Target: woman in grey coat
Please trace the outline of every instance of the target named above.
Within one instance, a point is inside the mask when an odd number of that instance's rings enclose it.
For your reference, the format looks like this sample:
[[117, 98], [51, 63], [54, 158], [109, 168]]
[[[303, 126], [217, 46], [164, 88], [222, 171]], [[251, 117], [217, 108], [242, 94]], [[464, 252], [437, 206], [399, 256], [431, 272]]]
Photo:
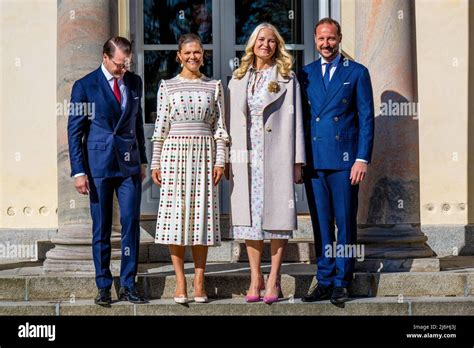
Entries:
[[[302, 167], [305, 163], [305, 157], [300, 87], [292, 69], [293, 59], [286, 49], [284, 41], [275, 27], [266, 22], [256, 27], [248, 41], [240, 67], [235, 71], [229, 84], [228, 121], [231, 141], [230, 152], [230, 163], [232, 234], [235, 239], [245, 239], [251, 270], [251, 281], [246, 298], [247, 302], [256, 302], [261, 300], [260, 291], [267, 288], [263, 300], [267, 303], [276, 302], [280, 293], [280, 268], [286, 245], [297, 225], [294, 183], [302, 184]], [[272, 267], [265, 288], [261, 267], [261, 257], [263, 250], [264, 240], [271, 240]]]

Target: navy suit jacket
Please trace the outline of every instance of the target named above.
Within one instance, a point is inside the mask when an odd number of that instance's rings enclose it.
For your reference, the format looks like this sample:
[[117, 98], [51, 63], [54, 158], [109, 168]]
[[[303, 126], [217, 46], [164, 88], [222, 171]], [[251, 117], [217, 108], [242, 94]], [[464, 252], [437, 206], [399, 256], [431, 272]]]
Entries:
[[305, 121], [305, 133], [307, 148], [307, 169], [350, 170], [356, 159], [363, 159], [370, 163], [372, 153], [374, 134], [374, 107], [372, 86], [368, 69], [360, 64], [342, 57], [332, 77], [327, 91], [325, 90], [321, 68], [321, 58], [314, 62], [304, 67], [300, 73], [299, 80], [302, 86]]
[[[142, 91], [142, 82], [139, 76], [129, 72], [125, 73], [124, 78], [127, 94], [127, 102], [125, 110], [122, 112], [110, 86], [100, 67], [74, 83], [72, 90], [68, 122], [68, 138], [71, 169], [71, 176], [82, 172], [93, 177], [129, 176], [140, 173], [141, 169], [140, 164], [147, 163], [141, 103]], [[95, 112], [90, 114], [87, 110]]]

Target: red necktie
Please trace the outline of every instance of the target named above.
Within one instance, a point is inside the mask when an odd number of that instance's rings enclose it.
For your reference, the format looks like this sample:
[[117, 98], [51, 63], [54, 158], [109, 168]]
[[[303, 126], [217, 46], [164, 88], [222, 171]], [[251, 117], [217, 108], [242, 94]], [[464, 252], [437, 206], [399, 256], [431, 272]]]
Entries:
[[114, 82], [113, 91], [116, 98], [119, 104], [121, 103], [121, 97], [120, 90], [118, 85], [118, 81], [115, 77], [114, 80]]

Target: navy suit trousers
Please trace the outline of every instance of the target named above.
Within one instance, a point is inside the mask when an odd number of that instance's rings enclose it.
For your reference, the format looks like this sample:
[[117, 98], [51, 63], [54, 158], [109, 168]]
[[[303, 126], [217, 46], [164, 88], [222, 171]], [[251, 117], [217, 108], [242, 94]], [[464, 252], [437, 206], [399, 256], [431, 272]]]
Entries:
[[134, 285], [138, 262], [140, 231], [140, 221], [141, 181], [141, 174], [124, 177], [89, 178], [90, 190], [90, 207], [93, 224], [93, 244], [92, 248], [96, 274], [96, 284], [98, 288], [111, 288], [113, 279], [110, 269], [111, 249], [111, 240], [113, 204], [113, 196], [116, 192], [120, 209], [121, 237], [121, 258], [120, 285], [128, 287]]
[[[308, 170], [304, 172], [305, 180], [305, 185], [313, 227], [317, 262], [317, 272], [316, 276], [318, 283], [327, 286], [331, 285], [336, 286], [348, 287], [352, 279], [356, 255], [344, 254], [341, 258], [336, 251], [347, 245], [355, 246], [357, 239], [357, 223], [358, 191], [359, 185], [351, 185], [350, 178], [350, 170]], [[335, 224], [337, 228], [337, 238], [335, 232]], [[334, 247], [336, 240], [336, 250]]]

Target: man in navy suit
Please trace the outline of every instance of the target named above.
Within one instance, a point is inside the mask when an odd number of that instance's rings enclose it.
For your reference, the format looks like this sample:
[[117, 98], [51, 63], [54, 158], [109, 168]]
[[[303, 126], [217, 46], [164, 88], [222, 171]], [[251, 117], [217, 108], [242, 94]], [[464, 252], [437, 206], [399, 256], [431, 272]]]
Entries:
[[[358, 184], [364, 180], [371, 157], [374, 135], [374, 110], [372, 86], [367, 68], [356, 62], [348, 60], [340, 54], [339, 47], [342, 37], [339, 22], [326, 17], [315, 25], [315, 43], [321, 58], [304, 67], [300, 75], [306, 110], [305, 121], [307, 164], [304, 173], [305, 185], [314, 232], [317, 262], [317, 286], [301, 299], [306, 302], [330, 299], [333, 304], [344, 303], [348, 297], [347, 289], [352, 280], [356, 254], [350, 252], [356, 250], [357, 228]], [[335, 225], [337, 225], [337, 238], [335, 238]]]
[[96, 284], [99, 290], [94, 303], [104, 306], [110, 306], [113, 278], [110, 270], [113, 199], [114, 191], [117, 196], [120, 208], [120, 219], [122, 227], [120, 285], [119, 298], [135, 303], [144, 303], [144, 299], [138, 295], [135, 285], [137, 269], [139, 246], [141, 188], [147, 164], [141, 103], [142, 82], [140, 77], [128, 71], [131, 55], [131, 44], [127, 39], [120, 37], [113, 37], [104, 44], [102, 64], [99, 68], [74, 83], [72, 90], [70, 111], [68, 121], [68, 137], [70, 161], [75, 187], [79, 193], [89, 195], [93, 229], [92, 251], [96, 273]]

